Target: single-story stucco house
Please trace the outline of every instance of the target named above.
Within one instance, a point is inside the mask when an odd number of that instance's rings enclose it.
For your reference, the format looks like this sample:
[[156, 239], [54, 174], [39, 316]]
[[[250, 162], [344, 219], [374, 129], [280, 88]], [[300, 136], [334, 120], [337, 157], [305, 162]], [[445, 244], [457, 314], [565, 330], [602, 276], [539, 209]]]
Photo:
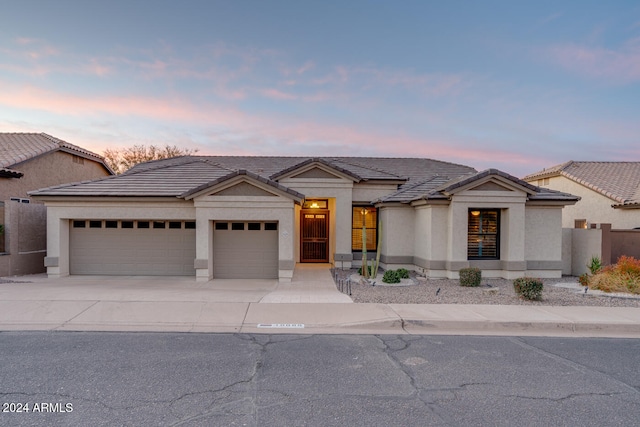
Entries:
[[577, 196], [537, 187], [494, 168], [479, 173], [467, 166], [428, 159], [414, 158], [186, 156], [140, 164], [121, 175], [95, 181], [53, 187], [32, 192], [31, 196], [46, 203], [48, 219], [48, 252], [45, 261], [50, 277], [73, 275], [194, 275], [198, 281], [219, 278], [275, 278], [286, 281], [291, 279], [296, 263], [330, 263], [346, 268], [361, 264], [363, 223], [366, 227], [368, 256], [374, 256], [379, 250], [383, 268], [411, 268], [430, 277], [457, 278], [460, 268], [475, 266], [481, 268], [485, 277], [513, 278], [521, 276], [560, 277], [562, 269], [562, 208], [579, 200]]

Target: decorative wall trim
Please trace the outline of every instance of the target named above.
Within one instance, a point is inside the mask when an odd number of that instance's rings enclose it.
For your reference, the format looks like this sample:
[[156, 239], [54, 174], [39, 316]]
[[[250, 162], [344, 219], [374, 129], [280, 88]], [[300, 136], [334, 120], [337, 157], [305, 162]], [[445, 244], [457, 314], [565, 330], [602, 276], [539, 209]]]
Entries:
[[295, 266], [295, 261], [293, 260], [279, 260], [279, 270], [294, 270]]
[[561, 261], [527, 261], [527, 270], [561, 270], [563, 262]]
[[45, 257], [44, 260], [44, 266], [47, 267], [58, 267], [59, 265], [59, 257]]
[[195, 259], [194, 262], [194, 268], [197, 269], [207, 269], [208, 267], [208, 260], [206, 259]]
[[382, 254], [380, 258], [380, 262], [387, 264], [414, 264], [414, 257], [412, 256], [390, 256]]
[[352, 261], [354, 258], [354, 254], [350, 253], [346, 254], [342, 254], [336, 253], [334, 255], [334, 261]]

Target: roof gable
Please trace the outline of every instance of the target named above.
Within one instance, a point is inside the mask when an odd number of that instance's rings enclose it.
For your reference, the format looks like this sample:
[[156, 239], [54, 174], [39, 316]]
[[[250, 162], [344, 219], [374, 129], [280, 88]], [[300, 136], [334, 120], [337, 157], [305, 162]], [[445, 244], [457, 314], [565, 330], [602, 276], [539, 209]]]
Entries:
[[0, 167], [7, 168], [11, 168], [24, 162], [47, 153], [58, 151], [62, 151], [100, 163], [110, 174], [115, 174], [105, 162], [102, 156], [80, 147], [44, 133], [0, 133]]
[[321, 158], [311, 158], [274, 174], [270, 177], [272, 180], [279, 181], [285, 179], [307, 178], [346, 179], [355, 182], [359, 182], [363, 178], [352, 172]]
[[[229, 174], [196, 187], [181, 194], [180, 197], [189, 200], [203, 196], [224, 196], [228, 195], [237, 196], [283, 196], [291, 199], [300, 204], [304, 199], [304, 195], [286, 187], [274, 181], [270, 180], [248, 171], [244, 170], [240, 170]], [[238, 194], [245, 192], [249, 194]]]
[[213, 192], [208, 195], [215, 196], [234, 196], [257, 197], [274, 197], [278, 195], [257, 186], [253, 183], [251, 183], [247, 180], [243, 180], [232, 184], [231, 186], [220, 189], [213, 190]]
[[446, 195], [452, 195], [464, 191], [495, 191], [495, 187], [499, 187], [501, 191], [521, 191], [533, 196], [537, 191], [537, 187], [504, 172], [494, 169], [489, 169], [482, 172], [444, 186], [439, 190]]

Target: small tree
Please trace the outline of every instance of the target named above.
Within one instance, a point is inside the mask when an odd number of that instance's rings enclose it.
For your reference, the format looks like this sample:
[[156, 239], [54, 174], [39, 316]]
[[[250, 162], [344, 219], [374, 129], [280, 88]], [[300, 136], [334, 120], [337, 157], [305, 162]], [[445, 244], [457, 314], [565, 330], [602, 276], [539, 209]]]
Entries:
[[148, 161], [164, 159], [173, 157], [196, 154], [199, 150], [193, 149], [180, 148], [175, 145], [166, 145], [162, 147], [154, 145], [135, 145], [125, 148], [106, 149], [103, 153], [105, 161], [113, 171], [119, 174], [123, 173], [137, 164]]

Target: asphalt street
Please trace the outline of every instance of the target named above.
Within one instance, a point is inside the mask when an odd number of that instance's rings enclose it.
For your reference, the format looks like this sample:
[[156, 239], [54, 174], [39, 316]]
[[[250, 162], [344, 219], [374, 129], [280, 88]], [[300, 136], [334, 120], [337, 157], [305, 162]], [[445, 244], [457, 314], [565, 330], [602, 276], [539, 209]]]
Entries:
[[0, 337], [0, 426], [84, 426], [88, 425], [167, 426], [471, 426], [486, 425], [507, 426], [636, 426], [640, 416], [640, 339], [379, 335], [299, 335], [63, 332], [1, 332]]

